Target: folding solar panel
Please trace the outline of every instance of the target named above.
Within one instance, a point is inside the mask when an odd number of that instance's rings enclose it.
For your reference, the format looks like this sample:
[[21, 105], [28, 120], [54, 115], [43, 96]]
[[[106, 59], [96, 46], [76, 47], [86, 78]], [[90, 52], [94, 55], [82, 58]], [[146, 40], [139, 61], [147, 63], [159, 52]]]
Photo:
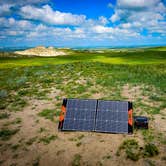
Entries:
[[65, 99], [63, 100], [62, 109], [60, 116], [59, 129], [63, 131], [92, 131], [99, 132], [118, 133], [132, 133], [132, 104], [131, 102], [123, 101], [108, 101], [104, 100], [82, 99]]

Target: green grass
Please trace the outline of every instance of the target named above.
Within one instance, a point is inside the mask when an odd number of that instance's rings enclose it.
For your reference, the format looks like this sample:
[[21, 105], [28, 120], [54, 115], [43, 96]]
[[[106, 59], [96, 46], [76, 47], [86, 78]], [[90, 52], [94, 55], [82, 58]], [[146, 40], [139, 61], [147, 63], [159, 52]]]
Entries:
[[128, 140], [124, 140], [123, 142], [119, 147], [116, 153], [117, 156], [120, 156], [123, 150], [125, 153], [126, 157], [134, 161], [136, 161], [140, 159], [142, 157], [153, 157], [159, 154], [159, 150], [157, 146], [153, 143], [147, 142], [149, 143], [145, 143], [144, 147], [140, 147], [138, 143], [135, 139], [126, 139]]
[[8, 119], [10, 115], [9, 113], [3, 112], [5, 113], [0, 113], [0, 119]]
[[145, 145], [144, 152], [144, 156], [151, 157], [158, 155], [159, 153], [159, 152], [158, 148], [155, 144], [149, 143]]
[[[1, 89], [0, 94], [1, 99], [0, 102], [0, 109], [7, 109], [11, 111], [22, 111], [23, 109], [28, 103], [27, 97], [31, 98], [48, 100], [51, 89], [53, 87], [59, 90], [64, 97], [79, 98], [91, 98], [93, 94], [103, 92], [104, 95], [99, 98], [104, 99], [123, 100], [124, 98], [121, 94], [123, 86], [130, 83], [131, 87], [138, 86], [145, 86], [144, 93], [149, 95], [150, 102], [157, 102], [162, 104], [158, 108], [156, 107], [145, 106], [142, 102], [137, 100], [134, 104], [142, 108], [141, 109], [149, 114], [160, 114], [160, 110], [166, 107], [165, 93], [166, 71], [166, 53], [163, 51], [145, 50], [143, 51], [122, 52], [108, 51], [104, 53], [92, 53], [81, 51], [82, 52], [77, 51], [73, 54], [68, 56], [52, 57], [26, 57], [10, 58], [6, 57], [0, 58], [0, 85]], [[39, 115], [46, 117], [48, 119], [53, 120], [53, 116], [59, 116], [59, 108], [61, 104], [62, 96], [61, 94], [55, 95], [56, 101], [57, 99], [55, 110], [51, 110], [47, 109], [40, 113]], [[75, 82], [81, 78], [85, 81], [82, 84]], [[139, 96], [140, 100], [141, 96]]]
[[100, 53], [80, 52], [76, 51], [72, 54], [67, 56], [51, 57], [19, 57], [15, 58], [1, 57], [0, 62], [1, 60], [1, 64], [0, 68], [4, 68], [32, 66], [33, 66], [54, 65], [67, 63], [80, 62], [99, 62], [113, 64], [154, 64], [158, 63], [159, 64], [163, 63], [164, 64], [166, 62], [165, 57], [165, 51], [155, 50], [148, 50], [148, 49], [144, 51], [140, 51], [126, 52], [128, 51], [122, 52], [116, 52], [112, 51], [104, 53]]
[[3, 140], [8, 140], [20, 130], [18, 129], [12, 129], [14, 130], [6, 129], [1, 129], [0, 132], [0, 139]]
[[116, 154], [118, 155], [116, 156], [120, 156], [121, 151], [124, 150], [125, 150], [126, 156], [128, 158], [134, 161], [135, 161], [139, 160], [140, 154], [139, 146], [137, 141], [134, 139], [127, 139], [129, 140], [125, 140], [121, 145], [118, 150]]
[[48, 136], [45, 136], [41, 138], [40, 138], [39, 142], [42, 142], [46, 145], [50, 143], [52, 141], [57, 139], [59, 137], [56, 135], [52, 135]]
[[74, 158], [72, 162], [72, 166], [80, 166], [82, 164], [80, 164], [82, 156], [80, 154], [76, 154], [75, 153]]
[[152, 129], [146, 130], [147, 129], [143, 130], [142, 131], [143, 138], [145, 142], [150, 142], [154, 141], [155, 137], [153, 132]]
[[45, 109], [39, 113], [38, 114], [39, 116], [44, 117], [47, 119], [49, 119], [53, 121], [55, 116], [59, 116], [59, 113], [61, 112], [54, 110], [56, 109]]

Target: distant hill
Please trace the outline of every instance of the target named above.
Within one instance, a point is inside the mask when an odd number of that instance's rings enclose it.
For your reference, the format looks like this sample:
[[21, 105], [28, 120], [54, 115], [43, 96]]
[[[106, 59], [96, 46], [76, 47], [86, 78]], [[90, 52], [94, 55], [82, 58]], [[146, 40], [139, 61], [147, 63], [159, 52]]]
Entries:
[[66, 52], [64, 50], [56, 49], [53, 47], [49, 47], [47, 48], [43, 46], [37, 46], [39, 47], [32, 48], [22, 51], [15, 51], [14, 53], [22, 55], [29, 55], [33, 56], [31, 55], [38, 56], [42, 56], [46, 57], [55, 56], [66, 55]]

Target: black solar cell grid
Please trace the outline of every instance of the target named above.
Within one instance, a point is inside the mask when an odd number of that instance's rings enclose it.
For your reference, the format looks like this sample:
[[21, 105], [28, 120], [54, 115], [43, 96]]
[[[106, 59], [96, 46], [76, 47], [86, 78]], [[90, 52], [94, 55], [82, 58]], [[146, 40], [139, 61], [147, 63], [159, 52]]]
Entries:
[[84, 100], [72, 99], [68, 99], [66, 109], [67, 110], [66, 115], [63, 126], [63, 130], [71, 130], [88, 131], [93, 131], [94, 127], [96, 111], [96, 106], [97, 100]]
[[96, 119], [95, 131], [102, 132], [120, 133], [128, 133], [128, 102], [116, 101], [105, 101], [99, 100], [98, 103]]

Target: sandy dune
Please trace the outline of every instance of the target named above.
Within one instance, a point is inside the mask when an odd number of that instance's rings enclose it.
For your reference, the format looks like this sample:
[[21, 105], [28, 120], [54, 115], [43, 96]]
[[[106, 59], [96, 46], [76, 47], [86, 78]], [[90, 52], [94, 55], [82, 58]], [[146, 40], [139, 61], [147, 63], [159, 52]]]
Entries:
[[34, 48], [33, 48], [22, 51], [18, 51], [14, 52], [17, 54], [26, 55], [43, 56], [47, 56], [45, 57], [53, 56], [66, 55], [66, 53], [64, 51], [56, 49], [52, 47], [49, 47], [47, 48], [43, 46], [39, 46]]

